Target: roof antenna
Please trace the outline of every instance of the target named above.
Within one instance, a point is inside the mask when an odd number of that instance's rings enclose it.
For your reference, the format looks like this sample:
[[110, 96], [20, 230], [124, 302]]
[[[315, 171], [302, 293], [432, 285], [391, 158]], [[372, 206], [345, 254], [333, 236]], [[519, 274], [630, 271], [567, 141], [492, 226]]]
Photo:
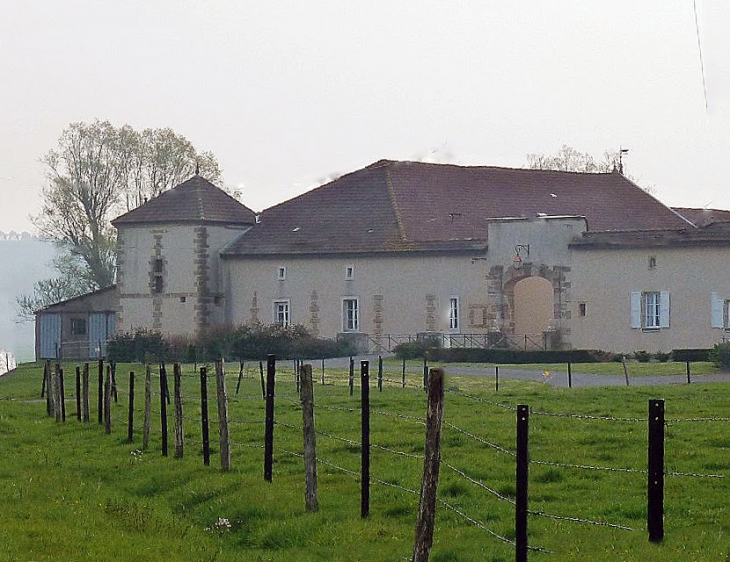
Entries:
[[630, 149], [625, 149], [621, 147], [619, 151], [619, 166], [618, 170], [623, 176], [623, 166], [622, 161], [623, 155], [628, 153]]

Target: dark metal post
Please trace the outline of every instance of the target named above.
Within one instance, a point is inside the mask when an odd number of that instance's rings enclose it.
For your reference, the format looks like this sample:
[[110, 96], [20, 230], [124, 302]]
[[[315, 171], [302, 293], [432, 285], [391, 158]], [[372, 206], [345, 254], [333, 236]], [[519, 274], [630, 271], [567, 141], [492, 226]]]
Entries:
[[691, 384], [691, 376], [690, 361], [686, 361], [686, 368], [687, 384]]
[[160, 367], [160, 382], [161, 418], [162, 450], [162, 456], [167, 457], [168, 455], [168, 440], [167, 417], [167, 387], [168, 389], [165, 365], [163, 363]]
[[516, 470], [516, 524], [515, 528], [516, 562], [527, 562], [528, 543], [527, 538], [528, 498], [528, 439], [529, 407], [525, 405], [518, 405], [517, 409]]
[[568, 384], [569, 388], [572, 388], [572, 367], [570, 362], [568, 362], [567, 366]]
[[128, 442], [133, 443], [133, 431], [134, 409], [135, 380], [135, 374], [132, 370], [129, 377], [129, 393], [128, 416]]
[[499, 390], [499, 365], [495, 366], [495, 392], [498, 392]]
[[663, 521], [664, 468], [664, 400], [655, 400], [649, 400], [649, 432], [648, 455], [648, 500], [647, 523], [650, 542], [661, 542], [664, 534]]
[[273, 451], [274, 429], [274, 411], [276, 359], [275, 355], [271, 354], [267, 356], [267, 373], [266, 396], [265, 430], [264, 471], [264, 479], [268, 482], [272, 482], [273, 476]]
[[369, 362], [364, 359], [361, 363], [361, 422], [362, 444], [361, 469], [361, 517], [366, 518], [369, 514], [369, 498], [370, 494], [369, 490], [370, 480], [370, 409], [369, 386]]
[[405, 356], [402, 360], [402, 388], [405, 388], [406, 384], [406, 361]]
[[209, 432], [208, 408], [207, 385], [207, 367], [200, 367], [201, 400], [202, 433], [203, 445], [204, 466], [209, 466], [210, 462]]
[[383, 377], [383, 361], [382, 356], [378, 356], [378, 388], [382, 393]]

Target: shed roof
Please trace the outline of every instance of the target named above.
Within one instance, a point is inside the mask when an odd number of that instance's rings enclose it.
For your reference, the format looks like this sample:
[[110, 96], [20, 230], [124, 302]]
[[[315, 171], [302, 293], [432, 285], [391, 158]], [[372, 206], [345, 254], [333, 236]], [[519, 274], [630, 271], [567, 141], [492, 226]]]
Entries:
[[154, 198], [139, 207], [124, 214], [112, 221], [113, 226], [135, 224], [176, 223], [198, 223], [253, 224], [255, 220], [255, 213], [225, 192], [201, 176], [196, 175], [186, 181]]
[[487, 220], [495, 218], [566, 215], [586, 217], [589, 230], [599, 231], [694, 227], [688, 221], [618, 173], [593, 174], [539, 170], [381, 160], [262, 212], [260, 223], [241, 236], [224, 251], [226, 256], [244, 256], [290, 254], [454, 250], [474, 251], [486, 247]]

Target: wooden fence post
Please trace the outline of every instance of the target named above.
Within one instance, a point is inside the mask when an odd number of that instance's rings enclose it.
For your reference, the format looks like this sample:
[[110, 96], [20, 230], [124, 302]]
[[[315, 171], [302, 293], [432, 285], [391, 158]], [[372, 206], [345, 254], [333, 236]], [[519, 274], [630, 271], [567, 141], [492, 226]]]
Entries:
[[85, 362], [83, 367], [82, 376], [82, 392], [83, 396], [82, 403], [82, 412], [83, 422], [86, 424], [90, 423], [90, 408], [89, 385], [89, 363]]
[[62, 368], [58, 372], [59, 382], [58, 386], [59, 390], [59, 400], [61, 415], [61, 421], [65, 422], [66, 418], [65, 397], [64, 372]]
[[444, 374], [443, 369], [432, 369], [429, 377], [428, 402], [426, 420], [426, 438], [423, 475], [417, 517], [413, 557], [413, 562], [428, 562], [433, 540], [433, 532], [435, 520], [436, 502], [436, 495], [439, 477], [440, 457], [440, 443], [444, 406]]
[[263, 362], [259, 360], [259, 366], [260, 376], [262, 395], [262, 399], [266, 400], [266, 386], [264, 373]]
[[350, 356], [349, 361], [349, 376], [348, 380], [349, 386], [349, 393], [352, 397], [354, 393], [354, 360], [352, 356]]
[[663, 518], [664, 510], [663, 506], [664, 486], [664, 417], [665, 407], [664, 400], [649, 400], [648, 484], [648, 500], [647, 523], [650, 542], [662, 542], [664, 533]]
[[241, 360], [239, 360], [240, 369], [239, 370], [239, 374], [236, 387], [236, 395], [240, 394], [239, 393], [241, 382], [243, 377], [244, 369], [244, 362]]
[[104, 387], [104, 426], [106, 435], [111, 433], [111, 412], [112, 388], [111, 366], [107, 365], [105, 382]]
[[44, 366], [44, 371], [42, 388], [41, 393], [41, 398], [43, 397], [45, 391], [47, 416], [51, 418], [54, 414], [54, 410], [52, 390], [52, 373], [50, 360], [46, 360]]
[[118, 402], [118, 393], [116, 379], [116, 364], [115, 360], [110, 362], [111, 368], [111, 389], [115, 405]]
[[81, 410], [81, 370], [79, 366], [76, 366], [75, 370], [75, 374], [76, 404], [76, 413], [77, 421], [81, 421], [82, 417]]
[[104, 363], [103, 359], [99, 359], [98, 364], [98, 380], [97, 403], [97, 411], [98, 424], [101, 425], [103, 424], [103, 379]]
[[527, 530], [528, 508], [528, 469], [529, 465], [528, 452], [529, 407], [525, 405], [518, 405], [517, 409], [516, 468], [516, 492], [515, 511], [516, 515], [515, 530], [516, 562], [527, 562], [528, 542]]
[[361, 518], [365, 518], [369, 516], [370, 485], [370, 431], [369, 364], [368, 360], [362, 360], [361, 363]]
[[174, 393], [174, 420], [175, 442], [174, 458], [179, 459], [183, 458], [184, 450], [183, 412], [181, 390], [181, 367], [179, 363], [174, 363], [173, 367], [174, 385], [173, 391]]
[[209, 432], [207, 385], [207, 367], [200, 367], [201, 400], [202, 433], [204, 465], [209, 467], [210, 461]]
[[687, 384], [691, 384], [691, 374], [690, 361], [686, 361], [686, 368]]
[[149, 446], [149, 439], [151, 424], [151, 414], [152, 392], [151, 367], [146, 364], [145, 381], [145, 403], [143, 429], [143, 442], [142, 446], [143, 450], [147, 450]]
[[402, 388], [405, 388], [406, 384], [406, 361], [405, 357], [403, 358], [402, 359]]
[[53, 374], [53, 382], [52, 386], [53, 390], [53, 409], [54, 415], [56, 422], [61, 422], [61, 402], [60, 379], [60, 365], [56, 362]]
[[131, 443], [134, 441], [133, 436], [134, 404], [135, 386], [135, 374], [132, 370], [129, 377], [129, 392], [128, 415], [128, 442]]
[[423, 362], [423, 386], [424, 390], [428, 389], [428, 378], [429, 374], [428, 367], [428, 353], [424, 351]]
[[630, 386], [629, 373], [628, 366], [626, 360], [626, 358], [623, 354], [621, 358], [625, 377], [626, 386]]
[[267, 359], [267, 374], [266, 397], [265, 430], [264, 469], [264, 479], [268, 482], [272, 482], [274, 424], [275, 370], [275, 355], [270, 354]]
[[498, 392], [499, 390], [499, 367], [497, 364], [495, 367], [495, 392]]
[[317, 489], [317, 472], [316, 439], [314, 412], [312, 365], [306, 364], [301, 367], [302, 382], [301, 394], [303, 425], [305, 472], [305, 511], [310, 512], [317, 512], [319, 509]]
[[217, 393], [218, 410], [220, 447], [221, 467], [224, 472], [230, 470], [230, 464], [231, 460], [230, 451], [230, 443], [228, 417], [228, 409], [227, 394], [225, 384], [225, 370], [222, 358], [215, 361], [216, 371]]
[[321, 383], [324, 387], [325, 383], [325, 360], [324, 357], [321, 361], [321, 368], [322, 366], [321, 373]]

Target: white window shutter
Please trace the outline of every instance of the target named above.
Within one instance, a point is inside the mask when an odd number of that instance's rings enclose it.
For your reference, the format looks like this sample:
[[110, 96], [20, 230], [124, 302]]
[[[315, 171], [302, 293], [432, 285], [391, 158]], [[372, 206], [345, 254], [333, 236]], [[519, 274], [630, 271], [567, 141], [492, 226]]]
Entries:
[[711, 327], [716, 328], [724, 328], [724, 301], [720, 299], [718, 293], [714, 292], [711, 295]]
[[632, 292], [630, 301], [631, 305], [631, 309], [630, 324], [631, 328], [641, 328], [641, 306], [642, 292]]
[[669, 328], [670, 314], [670, 299], [669, 292], [665, 291], [661, 291], [660, 296], [660, 328]]

